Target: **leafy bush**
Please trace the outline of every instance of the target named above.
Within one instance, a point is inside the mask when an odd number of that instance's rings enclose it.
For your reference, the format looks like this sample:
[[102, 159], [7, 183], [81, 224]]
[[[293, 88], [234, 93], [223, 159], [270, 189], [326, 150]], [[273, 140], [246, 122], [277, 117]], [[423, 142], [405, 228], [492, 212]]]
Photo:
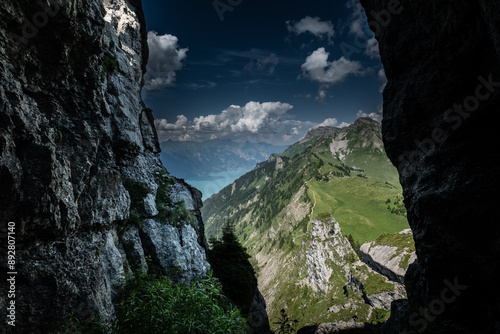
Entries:
[[167, 333], [190, 334], [225, 333], [246, 333], [245, 319], [241, 317], [239, 310], [228, 302], [222, 291], [222, 287], [219, 281], [210, 275], [193, 283], [174, 284], [168, 277], [155, 278], [147, 275], [143, 272], [137, 272], [135, 278], [126, 283], [125, 296], [121, 301], [114, 332], [122, 334], [159, 334]]
[[58, 329], [58, 333], [65, 334], [107, 334], [112, 330], [107, 326], [102, 324], [97, 318], [93, 318], [89, 323], [85, 322], [81, 322], [74, 310], [67, 314], [64, 320], [60, 325], [60, 328]]
[[171, 222], [174, 226], [178, 226], [182, 225], [189, 224], [194, 227], [196, 227], [196, 219], [192, 212], [187, 209], [184, 201], [176, 202], [173, 209], [169, 211], [167, 215]]
[[155, 172], [155, 178], [158, 185], [156, 196], [155, 203], [159, 212], [157, 219], [161, 221], [166, 222], [169, 212], [170, 211], [168, 207], [174, 205], [170, 197], [169, 192], [170, 186], [174, 184], [175, 180], [169, 176], [166, 171], [161, 170]]
[[297, 326], [298, 322], [297, 320], [293, 320], [289, 317], [284, 309], [281, 309], [280, 314], [280, 316], [274, 324], [279, 325], [278, 330], [274, 333], [279, 334], [295, 334], [297, 331]]

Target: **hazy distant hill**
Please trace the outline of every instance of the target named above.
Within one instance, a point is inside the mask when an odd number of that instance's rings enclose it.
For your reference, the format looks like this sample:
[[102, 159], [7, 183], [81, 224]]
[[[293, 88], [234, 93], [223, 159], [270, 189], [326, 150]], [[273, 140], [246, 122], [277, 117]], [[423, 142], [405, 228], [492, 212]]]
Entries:
[[[241, 241], [248, 248], [258, 272], [259, 287], [266, 299], [270, 318], [276, 317], [280, 309], [284, 307], [304, 325], [316, 322], [347, 321], [355, 316], [362, 321], [369, 321], [376, 316], [384, 315], [381, 304], [366, 302], [378, 295], [387, 308], [393, 297], [404, 295], [404, 289], [399, 285], [374, 272], [361, 262], [351, 247], [377, 238], [383, 233], [395, 233], [408, 228], [397, 171], [386, 156], [381, 138], [380, 124], [368, 118], [361, 118], [347, 128], [322, 127], [311, 130], [301, 141], [291, 146], [282, 154], [275, 154], [207, 200], [202, 211], [208, 236], [217, 236], [221, 225], [228, 219], [234, 222]], [[352, 235], [350, 244], [345, 236]]]
[[265, 143], [255, 143], [245, 142], [239, 143], [229, 140], [216, 140], [204, 142], [182, 142], [169, 140], [161, 143], [161, 152], [160, 156], [163, 163], [170, 172], [180, 178], [184, 178], [188, 182], [202, 191], [205, 199], [212, 194], [217, 192], [243, 174], [248, 171], [254, 168], [256, 164], [265, 160], [273, 153], [279, 153], [284, 151], [287, 146], [278, 146]]

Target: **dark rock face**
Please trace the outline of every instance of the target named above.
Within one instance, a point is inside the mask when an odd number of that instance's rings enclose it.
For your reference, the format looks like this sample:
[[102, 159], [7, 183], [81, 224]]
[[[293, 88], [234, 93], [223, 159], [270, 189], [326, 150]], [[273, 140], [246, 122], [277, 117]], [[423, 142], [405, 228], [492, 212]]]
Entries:
[[386, 0], [361, 0], [372, 28], [377, 34], [381, 56], [388, 82], [384, 92], [384, 109], [383, 134], [386, 150], [393, 164], [398, 167], [410, 223], [416, 244], [418, 263], [409, 267], [405, 282], [409, 295], [409, 317], [403, 319], [402, 330], [438, 333], [444, 332], [497, 333], [500, 329], [500, 294], [498, 289], [484, 289], [497, 286], [500, 269], [500, 231], [497, 215], [500, 168], [493, 158], [499, 155], [498, 132], [500, 117], [500, 0], [426, 2]]
[[258, 288], [257, 288], [253, 297], [250, 307], [249, 315], [247, 319], [247, 323], [251, 329], [252, 333], [257, 334], [267, 334], [271, 333], [270, 329], [270, 325], [268, 315], [266, 309], [266, 303], [264, 298]]
[[[160, 162], [158, 141], [151, 111], [145, 107], [140, 94], [148, 55], [145, 21], [140, 0], [94, 1], [53, 0], [47, 1], [7, 0], [0, 3], [0, 201], [0, 226], [1, 254], [7, 254], [7, 223], [14, 222], [16, 243], [15, 327], [5, 326], [6, 310], [12, 298], [8, 297], [6, 284], [0, 284], [0, 315], [3, 323], [1, 327], [17, 333], [49, 333], [63, 331], [71, 313], [85, 326], [95, 320], [108, 324], [113, 320], [116, 302], [122, 287], [125, 273], [129, 267], [155, 268], [155, 272], [170, 274], [174, 265], [176, 279], [187, 280], [205, 274], [209, 267], [205, 254], [206, 241], [200, 211], [202, 193], [170, 177]], [[183, 200], [187, 208], [198, 217], [197, 227], [180, 223], [158, 224], [157, 195], [161, 187], [160, 176], [170, 180], [169, 196], [176, 202]], [[131, 203], [139, 196], [126, 186], [128, 181], [150, 192], [137, 203]], [[129, 218], [133, 206], [142, 213], [144, 224], [134, 224]], [[8, 270], [6, 261], [2, 260], [0, 267], [0, 279], [5, 283]]]

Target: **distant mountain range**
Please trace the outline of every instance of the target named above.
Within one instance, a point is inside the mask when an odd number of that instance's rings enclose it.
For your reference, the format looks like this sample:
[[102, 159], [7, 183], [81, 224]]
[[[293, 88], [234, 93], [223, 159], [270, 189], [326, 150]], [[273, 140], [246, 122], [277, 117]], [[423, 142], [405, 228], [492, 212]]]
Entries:
[[286, 146], [278, 146], [265, 143], [237, 142], [228, 139], [226, 140], [215, 140], [204, 142], [175, 141], [169, 140], [161, 143], [161, 150], [160, 157], [163, 163], [172, 175], [184, 179], [190, 184], [201, 190], [205, 199], [222, 189], [225, 186], [233, 182], [236, 178], [253, 169], [257, 163], [264, 161], [273, 153], [282, 153], [286, 148]]
[[322, 322], [349, 321], [353, 319], [370, 322], [386, 316], [393, 297], [402, 297], [405, 293], [401, 285], [374, 271], [359, 259], [360, 244], [377, 239], [381, 235], [392, 235], [409, 227], [396, 168], [390, 163], [383, 146], [380, 124], [368, 118], [360, 118], [347, 128], [321, 127], [310, 130], [303, 140], [292, 145], [280, 154], [273, 154], [266, 160], [207, 200], [202, 210], [207, 236], [218, 236], [221, 226], [228, 220], [234, 223], [241, 242], [247, 247], [258, 274], [259, 287], [267, 302], [270, 319], [276, 318], [281, 308], [287, 309], [289, 315], [303, 325]]

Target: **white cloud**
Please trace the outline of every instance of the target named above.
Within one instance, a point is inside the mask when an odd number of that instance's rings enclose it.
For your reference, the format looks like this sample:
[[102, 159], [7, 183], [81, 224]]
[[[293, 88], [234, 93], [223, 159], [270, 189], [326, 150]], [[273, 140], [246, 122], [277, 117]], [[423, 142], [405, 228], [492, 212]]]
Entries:
[[382, 93], [388, 81], [387, 82], [387, 77], [386, 77], [384, 68], [381, 68], [378, 73], [378, 77], [382, 84], [379, 88], [379, 92]]
[[316, 82], [324, 84], [336, 84], [344, 81], [347, 76], [351, 74], [358, 76], [361, 76], [365, 74], [361, 63], [355, 61], [351, 61], [342, 56], [339, 60], [328, 61], [329, 53], [322, 47], [320, 47], [305, 59], [307, 60], [302, 65], [303, 75]]
[[375, 112], [370, 113], [366, 113], [362, 110], [359, 110], [357, 114], [357, 118], [364, 117], [368, 117], [380, 123], [381, 123], [383, 116], [383, 107], [382, 105], [378, 105], [377, 107], [377, 111]]
[[333, 24], [329, 21], [321, 21], [321, 19], [317, 17], [306, 16], [306, 17], [297, 22], [286, 21], [288, 31], [294, 33], [298, 35], [305, 33], [310, 33], [317, 37], [322, 38], [326, 36], [330, 42], [334, 35], [334, 29]]
[[375, 59], [380, 57], [379, 50], [379, 44], [374, 35], [373, 37], [368, 40], [366, 44], [365, 53], [367, 56], [373, 59]]
[[148, 32], [149, 58], [147, 68], [147, 72], [145, 76], [145, 90], [154, 90], [163, 88], [174, 85], [176, 78], [176, 71], [181, 70], [183, 66], [182, 61], [186, 58], [187, 54], [188, 48], [180, 48], [178, 44], [178, 38], [169, 34], [159, 35], [154, 31]]
[[327, 118], [320, 124], [316, 127], [321, 127], [323, 126], [328, 127], [332, 127], [336, 126], [338, 122], [336, 118]]
[[213, 114], [196, 117], [191, 120], [182, 115], [177, 116], [177, 122], [171, 123], [164, 119], [155, 119], [155, 124], [161, 142], [170, 139], [183, 141], [187, 140], [200, 142], [217, 139], [225, 139], [229, 138], [238, 141], [268, 142], [280, 144], [293, 142], [299, 140], [308, 129], [317, 124], [313, 122], [293, 120], [286, 114], [294, 107], [288, 103], [276, 102], [266, 102], [262, 103], [252, 101], [243, 106], [232, 105], [218, 114]]

